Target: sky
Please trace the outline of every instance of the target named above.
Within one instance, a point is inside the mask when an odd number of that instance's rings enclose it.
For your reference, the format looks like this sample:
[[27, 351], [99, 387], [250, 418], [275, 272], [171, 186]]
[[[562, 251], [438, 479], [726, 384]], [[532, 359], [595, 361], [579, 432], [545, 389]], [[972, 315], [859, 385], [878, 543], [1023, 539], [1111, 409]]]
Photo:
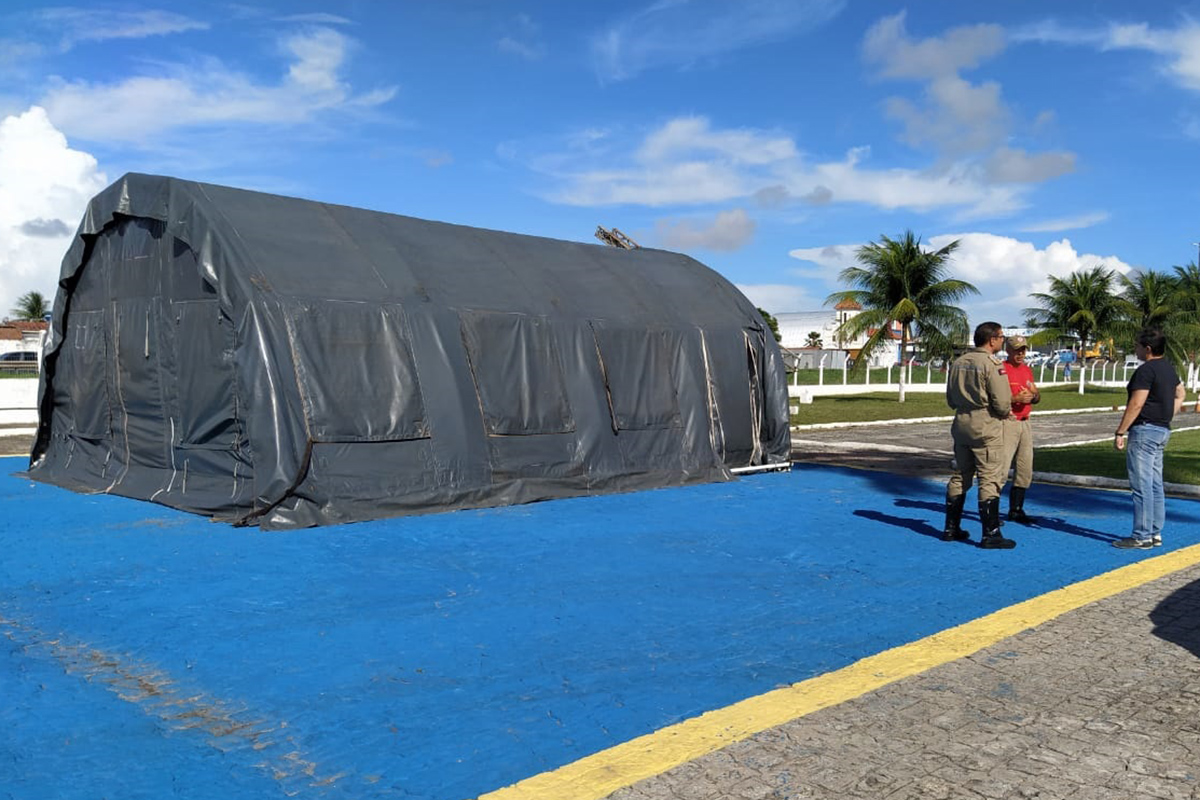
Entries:
[[733, 281], [757, 305], [773, 313], [819, 310], [862, 244], [912, 231], [931, 248], [959, 242], [948, 271], [979, 288], [963, 305], [972, 321], [1017, 325], [1048, 278], [1100, 265], [1122, 272], [1163, 270], [1196, 261], [1200, 234], [1200, 2], [852, 2], [848, 0], [682, 0], [588, 3], [552, 1], [444, 0], [440, 2], [104, 3], [71, 6], [7, 0], [0, 9], [0, 317], [30, 289], [53, 297], [60, 263], [91, 197], [128, 171], [159, 174], [492, 229], [592, 243], [597, 225], [621, 230], [642, 245], [687, 253]]

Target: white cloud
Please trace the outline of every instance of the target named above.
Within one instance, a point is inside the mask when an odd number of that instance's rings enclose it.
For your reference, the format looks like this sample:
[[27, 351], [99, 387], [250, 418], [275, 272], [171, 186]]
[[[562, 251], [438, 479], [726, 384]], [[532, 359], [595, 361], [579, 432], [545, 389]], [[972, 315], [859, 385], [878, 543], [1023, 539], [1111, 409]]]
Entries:
[[806, 287], [790, 284], [737, 284], [737, 288], [757, 307], [774, 314], [821, 309], [825, 296], [814, 297]]
[[815, 268], [804, 268], [792, 270], [794, 274], [821, 278], [831, 284], [836, 281], [838, 273], [847, 267], [857, 265], [856, 253], [861, 244], [843, 244], [809, 248], [799, 248], [789, 251], [789, 256], [798, 260], [811, 263]]
[[990, 180], [1003, 183], [1035, 183], [1044, 181], [1075, 171], [1075, 154], [1068, 152], [1058, 151], [1030, 154], [1023, 150], [1005, 147], [1000, 147], [986, 160], [985, 169]]
[[975, 324], [989, 318], [1007, 325], [1019, 325], [1024, 318], [1024, 309], [1030, 306], [1029, 293], [1046, 291], [1049, 286], [1049, 276], [1063, 277], [1071, 273], [1099, 265], [1123, 274], [1134, 268], [1116, 256], [1079, 253], [1065, 237], [1042, 248], [1021, 240], [986, 233], [940, 234], [929, 239], [928, 244], [932, 249], [940, 248], [957, 239], [960, 243], [952, 258], [951, 272], [954, 276], [973, 283], [982, 294], [963, 303]]
[[637, 161], [644, 163], [654, 163], [666, 160], [694, 157], [716, 157], [731, 164], [767, 165], [795, 158], [797, 154], [794, 142], [779, 134], [766, 134], [749, 129], [713, 130], [707, 118], [692, 116], [673, 119], [648, 135], [636, 154]]
[[[975, 25], [950, 29], [940, 36], [917, 41], [908, 36], [904, 12], [882, 19], [870, 28], [863, 40], [863, 54], [867, 62], [877, 65], [881, 77], [922, 82], [920, 101], [893, 96], [884, 103], [887, 115], [903, 124], [903, 140], [916, 147], [929, 146], [951, 163], [947, 170], [964, 171], [970, 163], [978, 162], [982, 174], [975, 179], [985, 184], [1040, 183], [1075, 170], [1075, 154], [1064, 152], [1031, 153], [1005, 146], [1014, 124], [1014, 116], [1003, 99], [1001, 85], [993, 81], [971, 83], [959, 72], [977, 67], [1001, 53], [1007, 44], [1004, 29], [997, 25]], [[1047, 112], [1039, 113], [1030, 127], [1034, 130], [1045, 127]]]
[[593, 37], [591, 47], [597, 75], [605, 82], [629, 79], [646, 70], [658, 68], [684, 68], [750, 46], [783, 39], [824, 24], [837, 15], [846, 4], [844, 0], [743, 0], [736, 4], [724, 0], [658, 0], [622, 19]]
[[1091, 227], [1106, 221], [1112, 216], [1107, 212], [1099, 211], [1080, 214], [1075, 216], [1052, 219], [1024, 226], [1020, 230], [1024, 232], [1056, 232]]
[[1138, 50], [1153, 53], [1163, 58], [1163, 70], [1173, 80], [1183, 87], [1193, 91], [1200, 91], [1200, 23], [1185, 18], [1176, 29], [1155, 29], [1144, 23], [1128, 24], [1115, 23], [1103, 28], [1072, 28], [1051, 20], [1014, 30], [1011, 35], [1012, 40], [1087, 46], [1103, 50]]
[[940, 37], [916, 41], [909, 37], [905, 27], [905, 13], [900, 13], [876, 22], [864, 37], [863, 52], [867, 61], [878, 65], [883, 77], [924, 81], [924, 103], [919, 105], [903, 98], [893, 97], [887, 103], [888, 114], [905, 124], [905, 140], [914, 145], [931, 144], [954, 153], [968, 153], [990, 148], [1002, 141], [1010, 124], [1010, 113], [1001, 98], [1001, 87], [995, 83], [973, 84], [959, 76], [959, 70], [973, 68], [1000, 53], [1005, 45], [1003, 29], [995, 25], [980, 25], [951, 29]]
[[727, 252], [736, 251], [749, 242], [755, 231], [756, 223], [742, 208], [719, 212], [714, 219], [701, 222], [690, 220], [659, 220], [656, 224], [656, 235], [665, 248], [686, 251], [698, 248]]
[[323, 12], [317, 12], [313, 13], [303, 13], [283, 16], [278, 18], [282, 22], [299, 23], [321, 25], [341, 25], [346, 26], [354, 24], [352, 20], [342, 16]]
[[[961, 304], [975, 325], [990, 318], [1007, 325], [1020, 325], [1024, 318], [1024, 309], [1031, 306], [1029, 293], [1046, 291], [1050, 275], [1062, 277], [1076, 271], [1100, 265], [1126, 274], [1134, 268], [1113, 255], [1106, 256], [1077, 252], [1067, 238], [1051, 243], [1044, 248], [1017, 239], [985, 233], [938, 234], [923, 241], [923, 247], [935, 251], [958, 239], [959, 245], [952, 255], [947, 272], [949, 276], [967, 281], [979, 289], [980, 295], [966, 297]], [[792, 270], [796, 276], [820, 281], [825, 286], [838, 289], [837, 276], [843, 268], [857, 264], [855, 253], [862, 244], [840, 244], [791, 250], [788, 255], [814, 266]]]
[[98, 169], [96, 160], [89, 154], [70, 148], [65, 136], [52, 125], [43, 109], [34, 107], [19, 115], [9, 116], [0, 121], [0, 316], [6, 316], [18, 297], [28, 291], [40, 291], [50, 300], [54, 295], [61, 262], [89, 200], [109, 182]]
[[863, 42], [864, 54], [869, 61], [878, 62], [886, 77], [916, 79], [937, 79], [964, 69], [974, 68], [1003, 51], [1005, 44], [1005, 33], [999, 25], [984, 24], [954, 28], [941, 37], [915, 42], [908, 37], [904, 11], [876, 22], [868, 31]]
[[628, 204], [656, 207], [671, 205], [693, 206], [739, 201], [778, 205], [792, 198], [812, 204], [849, 202], [887, 209], [928, 210], [938, 208], [958, 209], [962, 218], [1007, 214], [1023, 207], [1023, 189], [1013, 184], [988, 185], [981, 167], [961, 163], [935, 172], [910, 169], [870, 170], [862, 165], [870, 156], [869, 148], [854, 148], [841, 160], [809, 164], [791, 139], [779, 133], [749, 129], [715, 129], [704, 117], [686, 117], [670, 120], [644, 136], [640, 142], [624, 143], [611, 133], [586, 137], [579, 146], [568, 145], [565, 151], [530, 160], [533, 168], [552, 177], [558, 186], [548, 193], [549, 199], [569, 205], [592, 206]]
[[213, 60], [197, 65], [175, 65], [164, 75], [132, 77], [115, 84], [95, 84], [84, 81], [60, 82], [41, 101], [55, 125], [72, 137], [96, 141], [146, 142], [171, 129], [230, 123], [291, 124], [305, 122], [321, 111], [378, 105], [390, 100], [396, 90], [388, 88], [355, 96], [339, 74], [353, 42], [347, 36], [328, 28], [319, 28], [285, 38], [281, 45], [293, 57], [285, 78], [276, 85], [262, 84]]
[[525, 14], [520, 14], [514, 19], [511, 30], [501, 37], [497, 44], [498, 49], [502, 52], [517, 56], [528, 61], [537, 61], [544, 55], [545, 48], [540, 39], [540, 27], [532, 18]]
[[82, 42], [96, 42], [117, 39], [134, 39], [208, 29], [209, 24], [175, 13], [154, 9], [142, 9], [134, 11], [124, 11], [111, 8], [97, 8], [60, 7], [38, 10], [34, 15], [37, 24], [53, 29], [61, 38], [61, 48], [67, 50]]

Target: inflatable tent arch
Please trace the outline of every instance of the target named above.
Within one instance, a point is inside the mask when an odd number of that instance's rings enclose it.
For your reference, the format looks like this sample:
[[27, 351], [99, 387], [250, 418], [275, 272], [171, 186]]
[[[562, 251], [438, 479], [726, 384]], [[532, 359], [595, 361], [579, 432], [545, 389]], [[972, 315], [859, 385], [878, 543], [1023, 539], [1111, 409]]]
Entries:
[[40, 422], [28, 472], [35, 479], [81, 491], [117, 493], [237, 523], [276, 529], [729, 479], [735, 467], [787, 464], [790, 453], [785, 376], [778, 348], [752, 304], [725, 279], [688, 256], [651, 249], [625, 250], [460, 226], [159, 176], [128, 174], [93, 198], [63, 262], [40, 392]]

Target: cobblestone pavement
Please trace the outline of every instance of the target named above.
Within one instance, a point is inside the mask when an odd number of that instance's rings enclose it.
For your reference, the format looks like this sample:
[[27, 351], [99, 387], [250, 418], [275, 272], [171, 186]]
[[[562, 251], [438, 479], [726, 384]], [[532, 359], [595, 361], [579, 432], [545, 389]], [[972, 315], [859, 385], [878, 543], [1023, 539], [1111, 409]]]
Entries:
[[611, 795], [612, 800], [793, 800], [862, 798], [896, 800], [1035, 798], [1039, 800], [1108, 800], [1140, 798], [1200, 798], [1200, 569], [1187, 569], [1084, 607], [1002, 641], [985, 650], [765, 732]]

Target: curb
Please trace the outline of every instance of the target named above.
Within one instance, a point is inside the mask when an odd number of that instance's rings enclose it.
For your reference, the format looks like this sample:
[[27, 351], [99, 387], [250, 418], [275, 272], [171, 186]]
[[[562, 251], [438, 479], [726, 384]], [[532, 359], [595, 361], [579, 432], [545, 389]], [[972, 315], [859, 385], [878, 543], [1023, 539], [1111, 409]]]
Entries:
[[[794, 432], [800, 432], [808, 430], [820, 430], [862, 427], [885, 426], [907, 424], [942, 422], [951, 423], [954, 418], [953, 414], [944, 416], [893, 419], [850, 422], [816, 423], [790, 426], [790, 430]], [[1049, 411], [1032, 411], [1030, 416], [1051, 416], [1106, 412], [1110, 413], [1124, 410], [1125, 405], [1117, 407], [1110, 406], [1075, 409], [1065, 409]]]
[[[1034, 482], [1112, 490], [1129, 490], [1128, 480], [1094, 476], [1083, 476], [1055, 473], [1040, 472], [1034, 471], [1033, 476]], [[1188, 498], [1200, 498], [1200, 486], [1188, 484], [1172, 483], [1164, 482], [1164, 491], [1167, 495]]]

